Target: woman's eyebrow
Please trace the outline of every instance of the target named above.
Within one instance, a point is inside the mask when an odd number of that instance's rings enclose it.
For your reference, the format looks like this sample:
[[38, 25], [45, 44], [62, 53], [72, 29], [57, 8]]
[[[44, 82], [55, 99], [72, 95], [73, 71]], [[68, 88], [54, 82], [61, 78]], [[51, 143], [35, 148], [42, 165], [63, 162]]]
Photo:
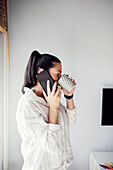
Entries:
[[58, 71], [62, 73], [62, 71], [60, 70], [56, 70]]

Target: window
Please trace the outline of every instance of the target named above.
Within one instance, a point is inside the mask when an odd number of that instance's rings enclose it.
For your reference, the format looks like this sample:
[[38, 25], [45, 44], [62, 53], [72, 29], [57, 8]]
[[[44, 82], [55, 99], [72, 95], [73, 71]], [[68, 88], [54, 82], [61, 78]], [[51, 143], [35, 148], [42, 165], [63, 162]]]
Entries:
[[8, 154], [8, 89], [8, 73], [7, 50], [6, 51], [7, 47], [6, 43], [7, 41], [7, 35], [0, 32], [0, 170], [5, 169], [3, 170], [7, 170]]
[[[8, 61], [9, 53], [9, 46], [8, 29], [8, 24], [7, 7], [7, 0], [0, 0], [0, 170], [8, 170], [8, 89], [8, 65], [10, 71], [10, 66]], [[7, 55], [7, 50], [8, 52], [8, 58]]]

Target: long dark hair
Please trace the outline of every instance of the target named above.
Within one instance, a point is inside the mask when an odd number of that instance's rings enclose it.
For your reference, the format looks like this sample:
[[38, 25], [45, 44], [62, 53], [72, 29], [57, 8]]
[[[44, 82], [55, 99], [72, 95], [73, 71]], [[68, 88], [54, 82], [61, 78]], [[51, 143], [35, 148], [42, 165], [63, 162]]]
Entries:
[[52, 62], [60, 62], [61, 64], [61, 61], [56, 57], [52, 55], [48, 54], [44, 53], [46, 54], [41, 54], [37, 51], [36, 50], [32, 52], [29, 59], [28, 63], [26, 67], [24, 78], [24, 83], [22, 87], [22, 92], [24, 95], [24, 87], [32, 88], [32, 87], [36, 85], [37, 81], [36, 76], [38, 73], [39, 68], [41, 68], [45, 70], [49, 70], [50, 68], [54, 67], [54, 63]]

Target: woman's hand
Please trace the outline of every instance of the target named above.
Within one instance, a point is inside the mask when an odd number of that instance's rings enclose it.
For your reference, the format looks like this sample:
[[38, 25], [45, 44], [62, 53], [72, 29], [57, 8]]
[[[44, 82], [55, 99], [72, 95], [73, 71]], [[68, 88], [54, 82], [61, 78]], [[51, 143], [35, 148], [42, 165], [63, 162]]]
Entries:
[[[76, 85], [76, 83], [74, 79], [73, 80], [71, 76], [70, 79], [71, 80], [75, 83], [75, 85], [71, 91], [69, 92], [66, 90], [62, 88], [61, 89], [65, 95], [70, 96], [74, 93]], [[69, 76], [68, 73], [67, 76]]]
[[50, 108], [54, 109], [58, 109], [60, 102], [61, 96], [61, 92], [59, 86], [56, 92], [56, 90], [57, 82], [54, 83], [52, 90], [52, 93], [50, 87], [50, 82], [48, 79], [47, 84], [47, 91], [48, 97], [46, 94], [44, 90], [42, 90], [43, 92], [43, 94], [50, 107]]

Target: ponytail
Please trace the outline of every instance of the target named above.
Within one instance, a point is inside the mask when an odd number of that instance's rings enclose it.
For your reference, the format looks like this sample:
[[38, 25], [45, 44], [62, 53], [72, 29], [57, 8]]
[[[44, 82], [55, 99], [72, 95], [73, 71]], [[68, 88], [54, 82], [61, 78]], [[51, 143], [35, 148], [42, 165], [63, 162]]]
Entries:
[[22, 88], [22, 93], [24, 93], [24, 87], [32, 88], [32, 87], [36, 85], [37, 79], [36, 81], [37, 67], [37, 63], [40, 58], [41, 58], [41, 54], [37, 51], [34, 51], [32, 52], [27, 65], [25, 72], [24, 80], [24, 84]]

